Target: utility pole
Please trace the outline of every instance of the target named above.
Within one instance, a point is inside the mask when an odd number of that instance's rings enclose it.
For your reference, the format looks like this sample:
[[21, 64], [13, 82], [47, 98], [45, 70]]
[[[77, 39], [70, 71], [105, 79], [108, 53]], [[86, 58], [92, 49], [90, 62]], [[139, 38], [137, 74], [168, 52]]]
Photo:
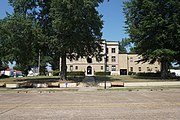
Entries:
[[39, 53], [38, 62], [38, 77], [40, 74], [40, 62], [41, 58], [40, 55], [40, 51], [39, 49]]
[[105, 41], [105, 49], [103, 50], [105, 50], [104, 63], [105, 69], [104, 67], [105, 76], [104, 89], [106, 89], [106, 78], [107, 66], [107, 48], [106, 39]]

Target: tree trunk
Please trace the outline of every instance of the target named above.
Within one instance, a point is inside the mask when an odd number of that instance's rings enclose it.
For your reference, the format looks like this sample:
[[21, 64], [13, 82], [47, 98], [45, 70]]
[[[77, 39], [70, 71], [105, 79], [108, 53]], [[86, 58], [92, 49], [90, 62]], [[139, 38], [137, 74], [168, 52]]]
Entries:
[[66, 58], [66, 54], [64, 54], [63, 56], [62, 54], [61, 61], [61, 74], [60, 75], [62, 80], [67, 80], [67, 71]]
[[164, 61], [161, 61], [161, 78], [163, 79], [167, 79], [168, 77], [168, 62]]

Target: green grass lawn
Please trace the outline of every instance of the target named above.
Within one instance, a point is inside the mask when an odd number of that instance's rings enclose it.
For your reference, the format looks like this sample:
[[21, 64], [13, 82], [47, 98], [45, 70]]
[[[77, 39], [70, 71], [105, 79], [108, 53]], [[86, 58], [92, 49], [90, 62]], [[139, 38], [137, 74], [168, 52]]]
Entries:
[[130, 82], [160, 82], [175, 81], [180, 81], [180, 79], [176, 78], [172, 79], [163, 80], [160, 78], [146, 77], [142, 78], [144, 77], [129, 76], [96, 76], [96, 80], [99, 81], [106, 81], [104, 80], [109, 81], [115, 81]]
[[[180, 81], [180, 79], [176, 78], [177, 79], [171, 79], [163, 80], [159, 78], [144, 78], [146, 77], [142, 78], [144, 77], [139, 78], [134, 76], [95, 76], [95, 80], [98, 82], [102, 82], [106, 80], [107, 81], [114, 81], [131, 82], [160, 82], [164, 81], [162, 82], [171, 81]], [[54, 82], [59, 81], [59, 76], [38, 76], [34, 77], [30, 77], [14, 78], [8, 78], [0, 79], [0, 83], [14, 83], [31, 82], [36, 82], [40, 83], [43, 82], [41, 83], [48, 82]], [[68, 77], [68, 81], [71, 82], [80, 82], [82, 81], [84, 77], [82, 76], [76, 76], [72, 77]], [[63, 80], [62, 82], [64, 82]]]

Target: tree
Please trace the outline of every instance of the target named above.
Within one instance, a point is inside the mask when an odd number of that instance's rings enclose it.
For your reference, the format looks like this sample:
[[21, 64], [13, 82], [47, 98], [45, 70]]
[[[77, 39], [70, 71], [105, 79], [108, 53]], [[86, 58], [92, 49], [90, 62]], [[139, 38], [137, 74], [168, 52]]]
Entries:
[[9, 44], [10, 48], [13, 48], [13, 50], [11, 49], [10, 53], [12, 60], [10, 61], [16, 61], [17, 66], [22, 66], [19, 68], [22, 68], [27, 71], [28, 68], [35, 66], [37, 66], [39, 53], [40, 53], [41, 57], [41, 70], [39, 71], [45, 71], [45, 69], [48, 59], [49, 61], [48, 52], [46, 51], [49, 51], [48, 46], [48, 38], [47, 33], [49, 33], [46, 26], [48, 26], [47, 21], [45, 16], [47, 16], [46, 12], [44, 11], [48, 11], [45, 7], [51, 4], [46, 5], [48, 4], [45, 3], [50, 3], [45, 0], [41, 1], [37, 0], [28, 0], [24, 1], [20, 0], [9, 0], [10, 5], [14, 8], [14, 11], [13, 15], [9, 15], [7, 18], [8, 23], [7, 21], [6, 27], [8, 28], [12, 27], [13, 28], [8, 31], [9, 35], [7, 37], [11, 38], [9, 40], [11, 44]]
[[53, 0], [51, 6], [50, 13], [50, 17], [52, 20], [52, 25], [54, 32], [52, 44], [54, 50], [58, 53], [61, 58], [61, 77], [64, 81], [66, 78], [66, 73], [67, 69], [66, 64], [66, 58], [72, 59], [86, 56], [97, 55], [101, 52], [101, 45], [100, 47], [101, 39], [101, 35], [102, 23], [103, 25], [101, 18], [102, 16], [97, 12], [96, 7], [103, 1], [101, 0], [70, 0]]
[[119, 42], [119, 52], [122, 53], [127, 53], [126, 46], [129, 46], [131, 44], [131, 40], [128, 38], [124, 38], [120, 41]]
[[6, 23], [6, 27], [8, 35], [7, 34], [6, 42], [8, 42], [8, 44], [6, 44], [6, 47], [10, 49], [6, 49], [6, 53], [7, 51], [9, 56], [7, 59], [12, 62], [12, 61], [16, 61], [16, 63], [18, 66], [22, 66], [23, 70], [27, 73], [29, 67], [34, 65], [38, 59], [36, 59], [38, 55], [36, 47], [38, 43], [38, 35], [40, 31], [37, 26], [33, 24], [32, 20], [25, 15], [21, 15], [14, 13], [13, 15], [9, 17]]
[[136, 46], [135, 48], [138, 54], [142, 55], [143, 57], [142, 61], [146, 61], [150, 60], [150, 63], [154, 63], [155, 61], [159, 61], [161, 64], [161, 77], [164, 79], [168, 77], [168, 65], [169, 63], [174, 61], [178, 62], [179, 61], [180, 51], [180, 45], [179, 47], [180, 41], [180, 4], [179, 0], [129, 0], [131, 1], [124, 2], [124, 11], [126, 18], [126, 27], [131, 39]]

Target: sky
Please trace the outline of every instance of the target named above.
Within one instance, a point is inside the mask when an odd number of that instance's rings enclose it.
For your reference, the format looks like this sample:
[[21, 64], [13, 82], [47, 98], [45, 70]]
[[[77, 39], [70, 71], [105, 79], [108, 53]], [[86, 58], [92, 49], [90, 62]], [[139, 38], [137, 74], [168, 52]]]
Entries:
[[[125, 38], [129, 36], [126, 34], [125, 33], [125, 28], [124, 30], [125, 23], [124, 25], [125, 18], [123, 12], [123, 0], [111, 0], [108, 2], [107, 2], [108, 0], [104, 0], [104, 2], [97, 8], [99, 12], [99, 13], [103, 15], [103, 19], [104, 23], [102, 31], [103, 35], [102, 38], [107, 40], [110, 41], [119, 41], [123, 38]], [[14, 12], [13, 11], [12, 7], [8, 4], [8, 0], [0, 0], [0, 19], [4, 18], [6, 16], [6, 12], [10, 13]]]

